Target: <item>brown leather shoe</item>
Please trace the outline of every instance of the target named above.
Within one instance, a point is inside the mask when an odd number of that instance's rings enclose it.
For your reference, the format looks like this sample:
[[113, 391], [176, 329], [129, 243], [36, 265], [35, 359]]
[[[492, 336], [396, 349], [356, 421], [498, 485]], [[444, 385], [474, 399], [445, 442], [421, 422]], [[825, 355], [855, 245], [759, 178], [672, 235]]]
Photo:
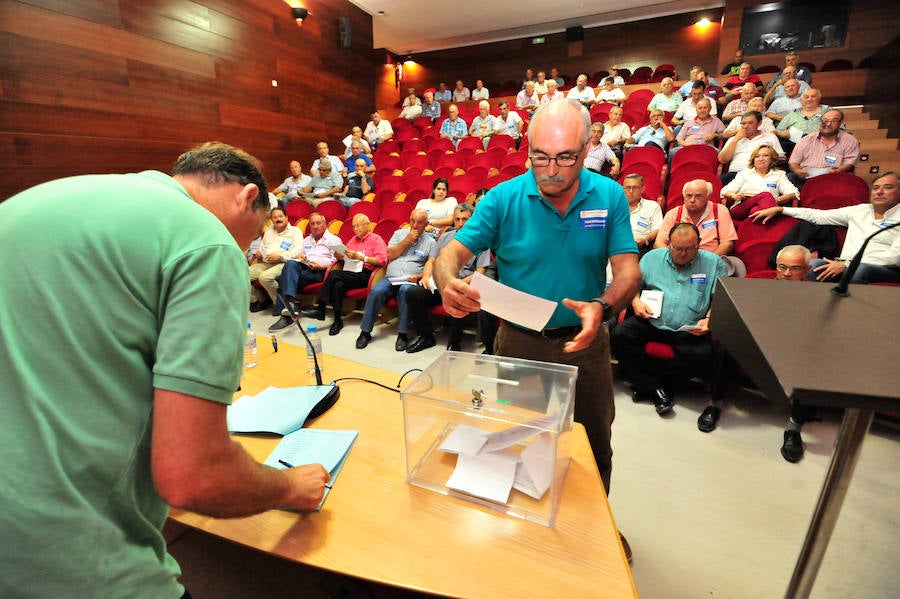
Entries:
[[629, 544], [623, 534], [619, 531], [619, 537], [627, 560], [630, 565], [632, 562], [632, 551]]

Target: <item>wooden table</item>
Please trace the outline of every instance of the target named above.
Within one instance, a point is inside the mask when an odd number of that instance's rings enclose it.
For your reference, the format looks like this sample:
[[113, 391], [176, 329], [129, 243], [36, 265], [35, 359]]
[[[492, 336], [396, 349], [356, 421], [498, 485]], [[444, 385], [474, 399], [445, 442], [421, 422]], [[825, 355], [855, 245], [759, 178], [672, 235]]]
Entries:
[[[407, 484], [403, 440], [402, 408], [399, 394], [366, 383], [345, 382], [338, 403], [312, 425], [317, 428], [359, 430], [359, 437], [321, 512], [304, 514], [275, 510], [242, 519], [217, 519], [173, 509], [170, 517], [176, 521], [266, 553], [319, 568], [411, 590], [455, 597], [637, 597], [637, 591], [620, 544], [610, 509], [583, 427], [576, 424], [573, 458], [567, 473], [554, 529], [508, 516], [461, 499], [450, 497]], [[305, 351], [284, 343], [277, 354], [266, 344], [260, 344], [260, 365], [245, 372], [242, 382], [243, 393], [255, 394], [268, 386], [284, 387], [307, 384]], [[329, 355], [322, 359], [326, 381], [342, 376], [364, 377], [394, 387], [399, 376]], [[270, 453], [279, 439], [239, 436], [241, 443], [261, 463]]]

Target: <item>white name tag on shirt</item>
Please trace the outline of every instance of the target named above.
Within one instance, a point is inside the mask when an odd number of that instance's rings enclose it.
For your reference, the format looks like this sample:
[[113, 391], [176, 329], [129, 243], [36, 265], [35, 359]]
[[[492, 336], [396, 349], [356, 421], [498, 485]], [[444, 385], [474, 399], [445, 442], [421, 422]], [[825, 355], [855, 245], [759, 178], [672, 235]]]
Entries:
[[601, 229], [605, 228], [608, 214], [608, 210], [604, 209], [596, 209], [592, 210], [581, 210], [579, 214], [581, 228], [586, 229]]
[[691, 275], [691, 284], [703, 284], [703, 285], [707, 284], [707, 275], [704, 273], [697, 273]]

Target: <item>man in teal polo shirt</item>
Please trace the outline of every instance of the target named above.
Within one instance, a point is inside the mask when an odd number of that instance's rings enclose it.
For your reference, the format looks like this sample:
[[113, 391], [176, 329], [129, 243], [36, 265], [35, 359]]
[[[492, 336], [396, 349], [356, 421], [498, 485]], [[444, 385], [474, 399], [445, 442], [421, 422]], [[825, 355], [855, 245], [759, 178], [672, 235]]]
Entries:
[[[590, 121], [588, 111], [576, 101], [564, 100], [547, 103], [536, 112], [528, 132], [532, 170], [489, 191], [470, 220], [436, 259], [435, 273], [445, 309], [456, 318], [480, 309], [478, 292], [456, 277], [461, 265], [485, 249], [491, 249], [496, 257], [500, 283], [559, 303], [544, 331], [526, 330], [507, 323], [501, 324], [496, 341], [496, 353], [500, 355], [576, 365], [579, 369], [575, 400], [575, 419], [585, 426], [606, 491], [610, 486], [611, 466], [610, 428], [614, 417], [608, 338], [603, 322], [622, 308], [633, 297], [640, 277], [637, 259], [637, 249], [631, 232], [629, 207], [622, 188], [613, 181], [582, 168], [589, 136]], [[609, 260], [615, 278], [606, 289], [606, 267]]]
[[[242, 372], [242, 350], [249, 294], [243, 249], [258, 235], [269, 204], [259, 161], [244, 152], [217, 142], [197, 147], [179, 157], [171, 177], [155, 171], [123, 175], [90, 175], [47, 182], [0, 203], [0, 320], [3, 330], [0, 354], [0, 540], [0, 597], [119, 597], [176, 599], [184, 594], [178, 566], [168, 553], [161, 531], [170, 505], [218, 517], [245, 516], [282, 505], [311, 510], [321, 500], [328, 473], [318, 464], [280, 471], [257, 464], [227, 433], [225, 414]], [[33, 251], [35, 234], [40, 234], [41, 252]]]
[[[654, 249], [641, 259], [642, 289], [653, 292], [660, 301], [656, 310], [648, 296], [636, 295], [631, 303], [635, 314], [613, 328], [610, 336], [613, 349], [626, 376], [632, 384], [635, 401], [653, 401], [657, 412], [661, 416], [671, 411], [673, 406], [670, 392], [664, 386], [671, 378], [686, 379], [711, 366], [713, 354], [708, 325], [712, 298], [717, 279], [727, 276], [727, 268], [721, 257], [712, 252], [699, 249], [699, 231], [694, 224], [681, 222], [670, 228], [668, 247]], [[649, 341], [666, 343], [672, 347], [675, 355], [672, 359], [661, 361], [647, 355], [644, 348]]]

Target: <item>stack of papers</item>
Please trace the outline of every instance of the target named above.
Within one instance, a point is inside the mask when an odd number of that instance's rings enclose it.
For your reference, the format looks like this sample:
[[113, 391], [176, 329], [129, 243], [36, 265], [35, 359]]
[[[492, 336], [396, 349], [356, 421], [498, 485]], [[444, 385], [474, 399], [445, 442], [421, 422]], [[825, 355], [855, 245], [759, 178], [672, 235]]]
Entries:
[[327, 498], [335, 481], [343, 466], [358, 436], [358, 431], [342, 430], [301, 429], [287, 435], [283, 438], [265, 461], [265, 465], [278, 469], [287, 469], [279, 460], [295, 466], [316, 463], [321, 464], [331, 475], [330, 486], [325, 488], [325, 495], [315, 511], [319, 511]]
[[[440, 446], [440, 450], [457, 455], [457, 463], [453, 473], [445, 485], [449, 488], [500, 503], [506, 503], [513, 488], [539, 500], [551, 485], [554, 469], [554, 453], [553, 440], [549, 432], [536, 432], [538, 428], [556, 421], [558, 417], [554, 415], [534, 421], [528, 426], [520, 426], [494, 433], [488, 433], [468, 425], [457, 425]], [[535, 437], [522, 452], [510, 448], [531, 437]]]
[[328, 386], [300, 386], [302, 387], [280, 388], [269, 387], [255, 396], [243, 396], [227, 408], [227, 426], [230, 433], [272, 433], [282, 435], [301, 429], [313, 409], [332, 388]]

